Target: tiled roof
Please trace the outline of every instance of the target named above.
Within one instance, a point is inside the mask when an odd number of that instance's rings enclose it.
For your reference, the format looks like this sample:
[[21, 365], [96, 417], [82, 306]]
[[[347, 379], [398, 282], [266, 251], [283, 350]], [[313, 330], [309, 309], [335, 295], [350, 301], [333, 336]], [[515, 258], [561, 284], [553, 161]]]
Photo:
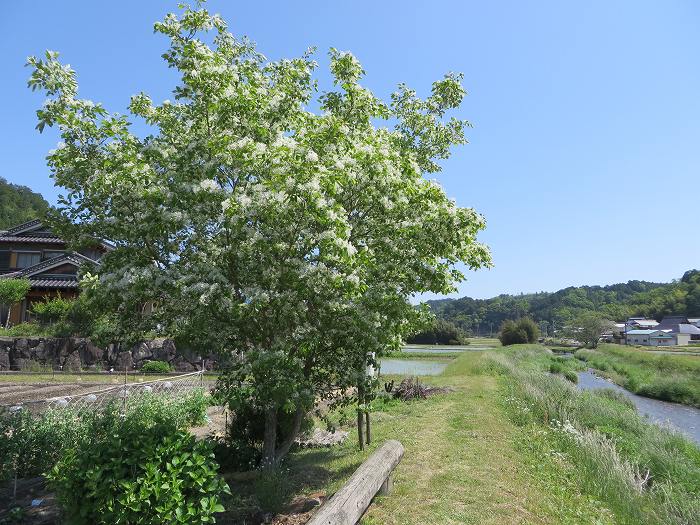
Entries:
[[700, 328], [693, 324], [679, 324], [678, 327], [678, 333], [684, 334], [699, 335], [700, 335]]
[[7, 230], [3, 233], [9, 234], [13, 234], [24, 231], [28, 229], [32, 229], [32, 228], [41, 224], [41, 219], [34, 219], [15, 226]]
[[[44, 243], [61, 244], [66, 244], [66, 242], [58, 236], [42, 227], [42, 223], [40, 219], [35, 219], [16, 226], [4, 231], [0, 231], [0, 242]], [[94, 241], [108, 251], [114, 249], [112, 242], [96, 240]]]
[[98, 265], [101, 263], [78, 253], [72, 252], [60, 256], [45, 260], [34, 265], [21, 270], [11, 275], [16, 276], [23, 276], [30, 277], [53, 267], [59, 266], [65, 263], [71, 263], [77, 266], [86, 263], [90, 263], [94, 265]]
[[642, 326], [655, 326], [659, 324], [657, 321], [648, 319], [636, 319], [630, 321], [630, 324], [636, 324]]
[[52, 243], [65, 244], [65, 241], [58, 237], [52, 236], [20, 236], [4, 235], [0, 235], [0, 241], [13, 242], [36, 243]]
[[72, 280], [50, 279], [34, 279], [30, 278], [30, 283], [33, 288], [58, 288], [73, 289], [78, 288], [79, 284], [77, 280], [71, 279]]
[[15, 278], [28, 277], [33, 287], [48, 287], [73, 288], [77, 286], [77, 281], [74, 279], [65, 280], [52, 278], [42, 278], [39, 274], [52, 268], [68, 263], [78, 266], [87, 263], [98, 266], [99, 262], [78, 253], [69, 253], [61, 256], [48, 259], [37, 264], [11, 273], [0, 275], [0, 279], [5, 278]]

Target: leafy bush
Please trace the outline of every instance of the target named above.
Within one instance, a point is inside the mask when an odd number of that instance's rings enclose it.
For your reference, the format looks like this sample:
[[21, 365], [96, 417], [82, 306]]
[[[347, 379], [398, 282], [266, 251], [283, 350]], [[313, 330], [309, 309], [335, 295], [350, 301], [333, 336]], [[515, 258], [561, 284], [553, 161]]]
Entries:
[[50, 335], [45, 328], [35, 323], [20, 323], [7, 329], [3, 328], [0, 328], [0, 335], [12, 337], [20, 337], [43, 336]]
[[0, 412], [0, 480], [10, 479], [16, 473], [19, 478], [38, 476], [51, 468], [56, 462], [65, 448], [75, 447], [79, 437], [84, 431], [84, 424], [78, 413], [69, 409], [50, 409], [39, 415], [35, 415], [25, 410], [11, 412], [7, 410]]
[[149, 361], [144, 364], [141, 369], [142, 372], [161, 373], [167, 373], [171, 371], [171, 367], [168, 362], [155, 360], [153, 361]]
[[74, 524], [107, 524], [214, 523], [213, 514], [225, 510], [220, 503], [221, 494], [228, 492], [228, 485], [217, 475], [218, 469], [210, 445], [206, 442], [198, 442], [186, 429], [187, 425], [201, 416], [201, 396], [185, 403], [162, 401], [151, 395], [145, 395], [129, 405], [125, 414], [120, 413], [119, 404], [111, 404], [103, 411], [84, 419], [85, 426], [75, 447], [65, 449], [60, 459], [47, 476], [56, 493], [67, 521]]
[[64, 299], [59, 295], [54, 298], [45, 297], [43, 302], [39, 302], [32, 304], [31, 310], [37, 317], [41, 324], [46, 325], [65, 320], [74, 302], [72, 299]]
[[555, 374], [561, 373], [564, 371], [564, 367], [562, 363], [556, 361], [551, 363], [549, 368], [549, 372]]
[[522, 318], [516, 321], [510, 320], [504, 321], [501, 327], [498, 338], [503, 346], [518, 344], [536, 343], [539, 336], [539, 328], [535, 322], [529, 318]]
[[421, 331], [408, 338], [407, 341], [410, 344], [436, 344], [459, 345], [469, 344], [466, 334], [452, 322], [441, 319], [433, 319], [430, 324]]
[[[12, 411], [6, 410], [0, 411], [0, 480], [8, 479], [13, 476], [16, 468], [18, 477], [34, 477], [50, 470], [67, 450], [75, 449], [84, 441], [94, 418], [99, 417], [98, 413], [91, 410], [77, 411], [69, 408], [51, 408], [39, 414], [34, 414], [26, 410]], [[167, 418], [179, 428], [199, 424], [203, 421], [208, 403], [207, 399], [201, 391], [195, 391], [186, 396], [172, 400], [166, 400], [154, 395], [146, 395], [131, 399], [127, 406], [128, 412], [139, 411], [145, 417], [154, 417]]]

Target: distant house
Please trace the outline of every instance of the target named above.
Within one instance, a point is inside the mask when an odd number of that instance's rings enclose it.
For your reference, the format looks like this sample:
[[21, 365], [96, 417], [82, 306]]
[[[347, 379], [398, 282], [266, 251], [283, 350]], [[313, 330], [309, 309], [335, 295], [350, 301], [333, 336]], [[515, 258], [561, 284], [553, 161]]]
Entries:
[[638, 330], [640, 329], [645, 330], [649, 329], [656, 328], [659, 323], [653, 319], [649, 319], [642, 317], [631, 317], [626, 321], [625, 325], [626, 331], [633, 330]]
[[667, 331], [652, 329], [639, 329], [637, 330], [631, 330], [627, 332], [626, 343], [630, 345], [659, 346], [666, 346], [687, 345], [690, 338], [688, 334], [680, 334]]
[[665, 316], [657, 326], [657, 329], [671, 332], [671, 333], [688, 335], [690, 340], [695, 341], [700, 341], [700, 327], [694, 324], [685, 316]]
[[32, 320], [31, 307], [32, 303], [60, 295], [67, 298], [75, 297], [78, 293], [78, 269], [83, 266], [98, 267], [100, 258], [111, 247], [103, 243], [98, 243], [92, 248], [76, 252], [67, 250], [65, 241], [43, 226], [40, 220], [33, 220], [0, 232], [0, 278], [28, 278], [32, 287], [23, 301], [13, 305], [0, 305], [0, 319], [4, 320], [10, 309], [10, 325]]

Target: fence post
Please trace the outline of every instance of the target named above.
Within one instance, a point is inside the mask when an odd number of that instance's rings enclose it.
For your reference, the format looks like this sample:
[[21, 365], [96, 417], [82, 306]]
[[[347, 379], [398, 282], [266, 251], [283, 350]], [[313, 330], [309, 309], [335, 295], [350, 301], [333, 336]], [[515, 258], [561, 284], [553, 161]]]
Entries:
[[128, 373], [128, 367], [125, 362], [125, 379], [123, 393], [123, 412], [126, 413], [126, 401], [127, 393]]

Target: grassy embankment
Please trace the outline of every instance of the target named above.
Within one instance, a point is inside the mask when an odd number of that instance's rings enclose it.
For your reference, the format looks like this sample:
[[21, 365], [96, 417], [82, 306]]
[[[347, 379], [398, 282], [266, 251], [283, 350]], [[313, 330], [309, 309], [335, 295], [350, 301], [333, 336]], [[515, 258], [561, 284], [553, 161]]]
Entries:
[[610, 344], [602, 345], [597, 350], [578, 350], [575, 355], [580, 360], [584, 361], [586, 365], [599, 371], [601, 374], [627, 389], [640, 395], [700, 407], [700, 357], [687, 355], [653, 354], [647, 350]]
[[[425, 381], [454, 388], [454, 392], [414, 402], [377, 401], [373, 415], [373, 444], [369, 451], [358, 452], [352, 431], [349, 441], [333, 449], [295, 451], [284, 474], [271, 485], [269, 481], [257, 486], [265, 494], [306, 494], [318, 491], [334, 492], [378, 444], [392, 438], [401, 440], [407, 451], [395, 474], [395, 490], [390, 496], [377, 498], [361, 523], [368, 525], [380, 524], [643, 523], [692, 523], [700, 509], [700, 450], [682, 438], [644, 422], [626, 402], [609, 392], [579, 393], [569, 382], [546, 373], [557, 360], [542, 346], [529, 345], [495, 351], [462, 353], [442, 375]], [[338, 420], [352, 421], [353, 414], [336, 413]]]

